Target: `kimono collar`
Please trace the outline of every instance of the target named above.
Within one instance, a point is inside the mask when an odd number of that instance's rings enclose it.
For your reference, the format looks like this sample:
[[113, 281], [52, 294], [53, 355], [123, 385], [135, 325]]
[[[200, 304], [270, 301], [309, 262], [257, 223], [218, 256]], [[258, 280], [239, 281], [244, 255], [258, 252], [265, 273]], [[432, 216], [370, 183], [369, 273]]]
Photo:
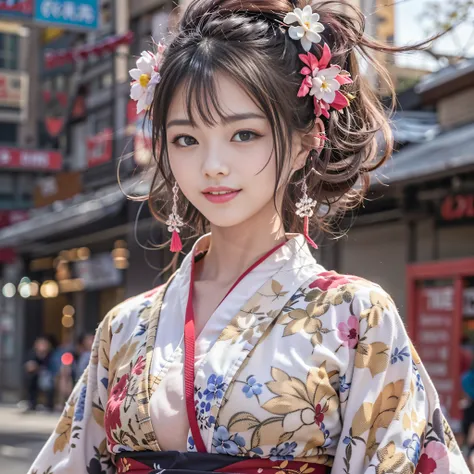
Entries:
[[[303, 234], [293, 234], [287, 233], [285, 237], [289, 240], [264, 262], [260, 265], [267, 265], [277, 263], [283, 264], [283, 262], [295, 257], [299, 260], [314, 259]], [[191, 264], [192, 258], [195, 258], [202, 254], [207, 252], [211, 243], [211, 233], [208, 233], [199, 238], [195, 243], [190, 253], [185, 258], [182, 263], [180, 273], [182, 274], [189, 275], [191, 270]]]

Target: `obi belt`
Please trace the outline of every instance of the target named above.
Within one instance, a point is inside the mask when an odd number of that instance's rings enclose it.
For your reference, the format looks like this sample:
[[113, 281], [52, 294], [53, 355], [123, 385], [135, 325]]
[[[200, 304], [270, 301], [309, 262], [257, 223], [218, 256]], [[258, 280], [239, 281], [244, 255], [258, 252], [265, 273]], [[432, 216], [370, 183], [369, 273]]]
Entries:
[[307, 463], [299, 461], [272, 461], [268, 459], [245, 458], [226, 455], [203, 453], [167, 451], [160, 452], [145, 451], [141, 452], [124, 452], [116, 455], [117, 474], [158, 474], [162, 473], [183, 474], [200, 474], [214, 472], [241, 474], [330, 474], [330, 468], [321, 464]]

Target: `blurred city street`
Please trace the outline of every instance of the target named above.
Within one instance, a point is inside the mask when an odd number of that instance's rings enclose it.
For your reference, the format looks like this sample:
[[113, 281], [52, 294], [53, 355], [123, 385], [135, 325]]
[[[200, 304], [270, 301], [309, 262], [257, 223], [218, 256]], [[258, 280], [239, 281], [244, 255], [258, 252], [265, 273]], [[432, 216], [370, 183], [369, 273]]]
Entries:
[[45, 442], [53, 431], [59, 416], [59, 413], [50, 414], [41, 412], [24, 414], [23, 410], [14, 405], [1, 404], [0, 407], [0, 474], [25, 474]]

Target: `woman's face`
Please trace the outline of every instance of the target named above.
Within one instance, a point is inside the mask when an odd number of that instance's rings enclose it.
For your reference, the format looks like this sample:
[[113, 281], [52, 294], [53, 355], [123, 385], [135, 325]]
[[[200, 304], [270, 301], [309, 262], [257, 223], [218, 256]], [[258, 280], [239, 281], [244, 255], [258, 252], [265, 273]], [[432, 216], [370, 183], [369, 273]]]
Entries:
[[[273, 196], [276, 177], [276, 163], [273, 151], [273, 141], [270, 123], [254, 102], [236, 82], [224, 75], [218, 75], [216, 79], [219, 103], [226, 117], [225, 121], [219, 121], [216, 126], [210, 127], [200, 121], [199, 114], [195, 110], [196, 127], [192, 126], [186, 113], [186, 99], [183, 86], [178, 88], [170, 106], [167, 127], [168, 152], [172, 172], [185, 197], [216, 227], [229, 227], [239, 225], [261, 214], [262, 218], [267, 219], [276, 214], [273, 202]], [[284, 175], [288, 176], [290, 169], [284, 171]]]

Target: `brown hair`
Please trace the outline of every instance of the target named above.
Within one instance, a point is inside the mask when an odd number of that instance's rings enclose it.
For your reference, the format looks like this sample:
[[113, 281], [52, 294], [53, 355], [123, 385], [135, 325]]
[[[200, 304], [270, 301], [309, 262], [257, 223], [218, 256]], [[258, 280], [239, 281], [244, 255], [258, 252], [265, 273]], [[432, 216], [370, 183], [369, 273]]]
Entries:
[[[193, 106], [205, 123], [211, 125], [224, 116], [217, 99], [215, 73], [222, 72], [234, 78], [248, 93], [265, 114], [272, 128], [278, 180], [275, 184], [275, 195], [282, 176], [283, 163], [291, 151], [290, 131], [310, 132], [316, 122], [311, 97], [299, 98], [297, 94], [302, 78], [300, 72], [302, 65], [298, 55], [305, 52], [298, 41], [291, 40], [282, 22], [285, 15], [296, 7], [302, 8], [309, 2], [282, 0], [194, 0], [183, 15], [176, 35], [167, 49], [161, 71], [161, 81], [156, 88], [150, 115], [152, 119], [152, 144], [156, 167], [149, 202], [153, 215], [161, 220], [169, 213], [171, 190], [174, 183], [168, 160], [166, 129], [168, 109], [177, 85], [185, 84], [189, 119], [194, 122]], [[369, 185], [369, 173], [377, 168], [392, 154], [392, 135], [386, 111], [366, 80], [360, 73], [357, 56], [364, 58], [379, 74], [388, 85], [394, 98], [394, 91], [388, 74], [375, 57], [380, 52], [394, 52], [420, 48], [424, 44], [402, 48], [382, 44], [364, 35], [365, 20], [360, 10], [343, 1], [312, 1], [313, 11], [319, 13], [325, 29], [321, 35], [332, 51], [332, 62], [351, 73], [353, 84], [344, 87], [344, 91], [353, 94], [350, 106], [342, 112], [331, 111], [329, 120], [324, 119], [328, 141], [321, 154], [313, 150], [309, 154], [306, 167], [295, 173], [286, 187], [282, 212], [286, 231], [302, 232], [302, 220], [295, 215], [295, 204], [301, 197], [301, 183], [306, 175], [309, 196], [318, 201], [312, 223], [319, 229], [328, 230], [330, 218], [360, 202]], [[185, 222], [199, 234], [205, 231], [207, 222], [197, 209], [181, 195], [179, 211]], [[312, 52], [319, 57], [322, 52], [313, 46]]]

